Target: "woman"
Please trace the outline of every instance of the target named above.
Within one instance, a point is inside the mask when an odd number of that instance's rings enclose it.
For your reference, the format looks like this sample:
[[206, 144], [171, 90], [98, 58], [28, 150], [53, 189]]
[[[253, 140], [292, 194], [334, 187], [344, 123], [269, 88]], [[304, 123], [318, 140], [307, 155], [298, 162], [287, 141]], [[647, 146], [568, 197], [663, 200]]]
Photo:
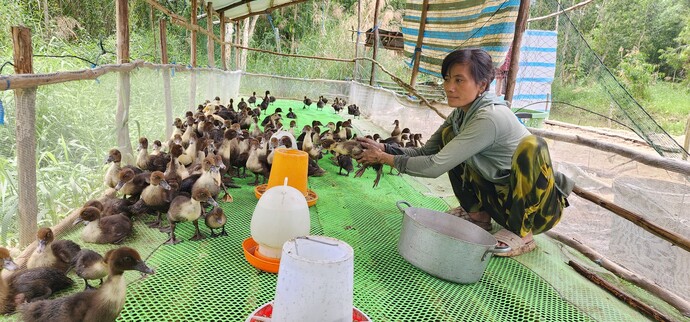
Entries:
[[389, 164], [401, 172], [414, 176], [435, 178], [447, 172], [454, 192], [462, 207], [450, 211], [487, 230], [491, 230], [491, 218], [504, 228], [495, 234], [500, 247], [510, 246], [512, 250], [500, 255], [515, 256], [532, 250], [536, 247], [532, 235], [550, 230], [559, 220], [573, 186], [572, 180], [553, 170], [546, 142], [541, 138], [531, 135], [507, 106], [505, 101], [487, 92], [494, 77], [494, 70], [490, 55], [482, 49], [460, 49], [447, 55], [441, 65], [448, 105], [456, 108], [423, 147], [417, 148], [404, 148], [376, 142], [370, 139], [359, 139], [366, 150], [358, 156], [358, 161], [365, 164]]

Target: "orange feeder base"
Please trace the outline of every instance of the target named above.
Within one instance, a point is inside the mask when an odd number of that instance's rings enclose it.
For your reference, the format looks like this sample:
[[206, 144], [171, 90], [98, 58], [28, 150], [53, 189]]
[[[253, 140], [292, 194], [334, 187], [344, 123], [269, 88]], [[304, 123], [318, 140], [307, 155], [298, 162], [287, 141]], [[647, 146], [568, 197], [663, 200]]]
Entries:
[[267, 272], [274, 273], [278, 273], [280, 260], [264, 256], [258, 253], [258, 243], [254, 241], [252, 237], [250, 237], [243, 241], [242, 245], [245, 257], [250, 264], [256, 268]]

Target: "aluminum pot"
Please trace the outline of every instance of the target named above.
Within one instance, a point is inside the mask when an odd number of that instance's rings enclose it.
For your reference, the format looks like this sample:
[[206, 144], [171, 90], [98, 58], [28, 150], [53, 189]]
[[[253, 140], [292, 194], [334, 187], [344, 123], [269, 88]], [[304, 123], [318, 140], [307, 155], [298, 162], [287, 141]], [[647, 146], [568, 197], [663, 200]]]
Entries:
[[489, 261], [494, 253], [502, 253], [510, 251], [510, 248], [496, 249], [497, 241], [493, 235], [464, 219], [445, 213], [428, 209], [412, 207], [407, 201], [398, 201], [396, 205], [404, 215], [402, 228], [398, 246], [399, 254], [413, 265], [429, 274], [445, 280], [457, 283], [468, 284], [474, 283], [480, 280]]

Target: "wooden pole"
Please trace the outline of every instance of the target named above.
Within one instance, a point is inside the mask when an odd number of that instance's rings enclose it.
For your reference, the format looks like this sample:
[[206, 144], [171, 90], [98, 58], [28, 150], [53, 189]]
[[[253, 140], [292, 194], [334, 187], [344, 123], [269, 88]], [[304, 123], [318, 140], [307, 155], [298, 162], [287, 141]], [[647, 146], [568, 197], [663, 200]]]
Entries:
[[573, 193], [602, 207], [633, 223], [651, 233], [667, 241], [676, 246], [678, 246], [687, 251], [690, 252], [690, 239], [665, 229], [647, 220], [638, 214], [623, 208], [596, 195], [577, 186], [573, 187]]
[[603, 288], [610, 293], [627, 304], [657, 321], [669, 322], [673, 321], [662, 313], [650, 306], [630, 296], [609, 282], [601, 278], [580, 265], [571, 260], [568, 263], [575, 271], [595, 284]]
[[[372, 59], [375, 61], [377, 57], [379, 38], [378, 17], [380, 0], [376, 0], [375, 4], [374, 15], [374, 33], [373, 50]], [[375, 71], [376, 65], [372, 63], [370, 79], [370, 85], [374, 86], [375, 80]]]
[[[169, 68], [162, 68], [164, 95], [164, 106], [166, 118], [165, 121], [165, 137], [167, 138], [171, 137], [173, 130], [172, 126], [173, 122], [172, 97], [171, 90], [171, 77]], [[165, 19], [160, 19], [159, 24], [161, 48], [161, 64], [168, 65], [167, 40], [167, 28]]]
[[[196, 73], [193, 69], [190, 76], [190, 88], [189, 103], [189, 107], [192, 111], [196, 110], [196, 86], [197, 80]], [[196, 31], [192, 30], [191, 35], [191, 61], [190, 63], [192, 68], [197, 67], [197, 36]], [[198, 6], [197, 0], [191, 0], [191, 22], [192, 26], [197, 26], [197, 22]]]
[[515, 25], [514, 36], [511, 47], [512, 49], [510, 65], [507, 77], [505, 96], [505, 100], [512, 103], [512, 101], [516, 80], [520, 55], [520, 46], [522, 41], [522, 37], [525, 30], [529, 14], [529, 10], [530, 0], [521, 0]]
[[[130, 140], [128, 122], [130, 102], [130, 74], [127, 70], [126, 72], [120, 72], [118, 76], [118, 91], [116, 121], [116, 128], [118, 147], [123, 156], [123, 160], [125, 164], [131, 164], [133, 160], [133, 152]], [[128, 0], [116, 0], [117, 63], [121, 64], [129, 62], [129, 41]]]
[[[38, 209], [37, 205], [36, 162], [36, 113], [35, 108], [36, 88], [15, 89], [16, 113], [16, 122], [17, 162], [19, 187], [18, 191], [19, 199], [18, 207], [19, 225], [19, 246], [23, 247], [28, 245], [34, 240], [37, 227], [37, 219]], [[13, 45], [13, 53], [15, 73], [20, 74], [33, 74], [31, 30], [22, 26], [11, 26]]]
[[235, 45], [234, 51], [235, 57], [235, 70], [239, 70], [240, 68], [240, 51], [238, 47], [237, 47], [240, 43], [240, 25], [239, 21], [235, 21], [235, 27], [234, 31], [235, 39], [234, 37]]
[[[361, 30], [361, 0], [357, 0], [357, 30], [355, 46], [355, 58], [359, 58], [359, 46]], [[358, 71], [359, 65], [358, 60], [355, 60], [353, 66], [354, 64], [353, 75], [353, 80], [357, 82], [358, 75]]]
[[685, 141], [683, 144], [683, 149], [685, 149], [685, 154], [683, 154], [683, 160], [687, 160], [688, 158], [688, 152], [690, 152], [690, 115], [688, 115], [688, 121], [685, 125]]
[[[207, 37], [207, 44], [208, 64], [210, 68], [215, 68], [214, 42], [213, 37]], [[207, 31], [213, 35], [213, 11], [212, 2], [208, 2], [206, 5], [207, 15]]]
[[225, 12], [220, 12], [220, 27], [221, 49], [221, 66], [223, 70], [227, 70], [227, 61], [226, 57], [227, 53], [227, 45], [225, 44], [226, 40], [226, 31]]
[[429, 6], [429, 0], [424, 0], [422, 10], [420, 21], [420, 27], [419, 27], [417, 40], [413, 57], [414, 60], [410, 85], [414, 89], [415, 85], [419, 67], [421, 56], [422, 44], [423, 42], [427, 15]]

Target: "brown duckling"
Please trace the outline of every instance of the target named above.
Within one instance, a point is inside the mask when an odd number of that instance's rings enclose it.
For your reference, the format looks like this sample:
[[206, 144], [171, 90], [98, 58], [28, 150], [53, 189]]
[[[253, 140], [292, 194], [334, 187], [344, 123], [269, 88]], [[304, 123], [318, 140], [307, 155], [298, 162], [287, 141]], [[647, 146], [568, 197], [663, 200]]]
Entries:
[[150, 172], [141, 172], [141, 170], [137, 169], [140, 172], [136, 172], [134, 168], [124, 167], [118, 174], [118, 182], [114, 189], [122, 193], [123, 197], [129, 196], [134, 199], [138, 199], [141, 193], [148, 185], [147, 178], [151, 177], [150, 176]]
[[51, 267], [39, 267], [25, 270], [18, 272], [11, 277], [8, 285], [15, 305], [20, 303], [37, 301], [44, 299], [61, 290], [66, 289], [74, 284], [73, 280], [66, 276], [65, 272], [59, 270]]
[[[353, 140], [344, 141], [340, 142], [336, 142], [333, 140], [322, 140], [322, 147], [333, 151], [339, 154], [347, 155], [355, 157], [360, 154], [364, 150], [360, 142]], [[377, 172], [373, 187], [377, 186], [383, 173], [382, 172], [383, 167], [381, 164], [371, 165]], [[361, 177], [365, 171], [369, 166], [364, 166], [355, 173], [355, 177]]]
[[[205, 223], [207, 227], [212, 231], [210, 237], [228, 236], [227, 232], [225, 230], [225, 225], [227, 221], [227, 218], [222, 208], [218, 207], [214, 207], [205, 217]], [[221, 232], [217, 234], [213, 230], [219, 228], [221, 228]]]
[[193, 190], [191, 197], [187, 193], [182, 193], [175, 197], [172, 202], [167, 214], [167, 217], [170, 223], [170, 227], [167, 229], [161, 229], [161, 231], [165, 231], [169, 229], [170, 233], [170, 237], [166, 243], [167, 244], [176, 244], [181, 241], [175, 238], [175, 228], [177, 223], [182, 222], [193, 221], [195, 228], [195, 235], [189, 240], [200, 240], [205, 238], [198, 228], [198, 219], [202, 214], [201, 202], [205, 201], [217, 207], [218, 205], [210, 193], [206, 188], [200, 188]]
[[147, 166], [149, 157], [148, 148], [148, 140], [146, 137], [142, 137], [140, 138], [139, 139], [139, 144], [136, 150], [138, 151], [137, 157], [136, 160], [136, 166], [143, 170], [147, 170]]
[[111, 149], [105, 162], [106, 164], [111, 163], [105, 174], [104, 179], [104, 184], [109, 187], [113, 188], [117, 185], [118, 179], [118, 174], [121, 169], [121, 160], [122, 156], [120, 151], [117, 149]]
[[90, 321], [107, 322], [116, 320], [125, 304], [126, 290], [126, 283], [122, 273], [128, 270], [136, 270], [145, 274], [155, 274], [154, 270], [147, 266], [137, 251], [128, 247], [123, 247], [108, 251], [105, 256], [109, 272], [109, 277], [98, 290], [86, 290], [76, 294], [51, 300], [39, 301], [23, 305], [20, 309], [23, 321], [48, 321], [55, 322]]
[[151, 173], [149, 180], [149, 185], [142, 192], [139, 200], [135, 204], [130, 207], [134, 215], [140, 216], [154, 211], [157, 215], [157, 220], [153, 222], [147, 223], [150, 227], [159, 227], [162, 214], [168, 210], [172, 194], [171, 191], [171, 187], [166, 181], [163, 173], [159, 171], [155, 171]]
[[121, 214], [116, 214], [109, 216], [101, 217], [101, 211], [94, 207], [87, 207], [82, 210], [79, 217], [74, 223], [75, 225], [81, 222], [85, 223], [86, 227], [82, 230], [81, 237], [85, 242], [101, 244], [119, 244], [132, 232], [132, 223], [129, 218]]
[[[337, 156], [337, 160], [339, 167], [339, 175], [349, 176], [349, 173], [354, 170], [354, 168], [351, 156], [343, 154], [341, 154]], [[346, 172], [346, 174], [342, 174], [342, 173], [343, 168]]]
[[95, 288], [89, 284], [87, 280], [100, 280], [102, 286], [103, 282], [103, 278], [107, 276], [108, 272], [108, 266], [105, 262], [103, 256], [92, 250], [88, 249], [82, 249], [73, 260], [73, 264], [76, 275], [84, 280], [85, 284], [85, 290], [91, 289]]
[[[14, 296], [4, 278], [0, 278], [0, 314], [5, 314], [13, 312], [15, 308]], [[3, 247], [0, 247], [0, 260], [2, 260], [2, 265], [0, 268], [0, 270], [14, 271], [20, 268], [13, 261], [10, 255], [9, 250]]]
[[54, 236], [52, 230], [49, 228], [42, 228], [37, 231], [38, 245], [30, 257], [27, 262], [27, 268], [46, 267], [52, 267], [66, 273], [71, 265], [73, 259], [80, 250], [80, 246], [70, 240], [60, 240], [54, 241]]

